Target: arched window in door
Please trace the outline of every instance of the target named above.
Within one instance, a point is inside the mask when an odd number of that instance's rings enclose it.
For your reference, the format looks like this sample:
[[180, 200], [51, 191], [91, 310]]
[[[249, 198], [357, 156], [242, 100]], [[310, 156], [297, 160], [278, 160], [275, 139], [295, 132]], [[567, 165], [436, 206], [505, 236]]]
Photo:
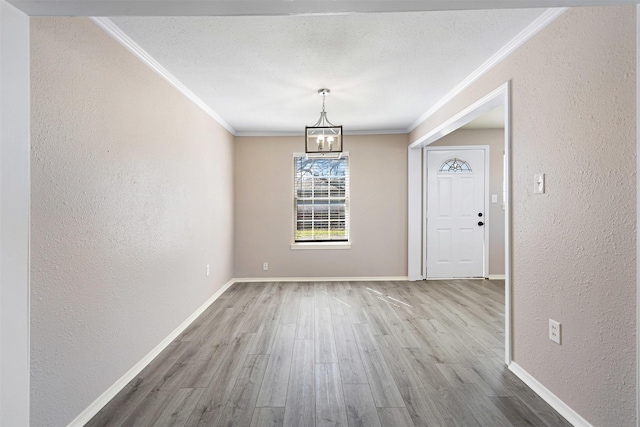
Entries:
[[472, 172], [472, 168], [467, 161], [457, 158], [453, 158], [445, 161], [439, 169], [439, 173], [468, 173]]

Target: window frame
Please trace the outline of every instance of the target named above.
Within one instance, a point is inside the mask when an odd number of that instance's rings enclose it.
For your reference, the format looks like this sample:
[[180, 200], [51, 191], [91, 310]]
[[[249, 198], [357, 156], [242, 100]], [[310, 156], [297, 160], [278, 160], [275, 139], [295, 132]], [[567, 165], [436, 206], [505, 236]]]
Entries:
[[351, 234], [350, 211], [350, 187], [351, 159], [348, 152], [343, 152], [340, 158], [347, 158], [346, 182], [345, 187], [345, 216], [344, 220], [346, 224], [347, 232], [346, 240], [320, 240], [296, 241], [297, 219], [297, 203], [296, 184], [295, 180], [296, 176], [296, 162], [297, 158], [301, 158], [308, 157], [306, 153], [293, 153], [291, 165], [292, 206], [292, 224], [291, 228], [292, 232], [292, 237], [291, 250], [321, 249], [327, 249], [338, 250], [351, 248]]

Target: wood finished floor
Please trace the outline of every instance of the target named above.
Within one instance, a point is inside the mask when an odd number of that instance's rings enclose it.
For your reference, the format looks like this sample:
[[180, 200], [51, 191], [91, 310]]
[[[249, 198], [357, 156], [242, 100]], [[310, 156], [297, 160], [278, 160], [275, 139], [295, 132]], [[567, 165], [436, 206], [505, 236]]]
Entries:
[[236, 283], [91, 420], [86, 426], [372, 426], [570, 426], [563, 418], [504, 367], [504, 281], [457, 280], [453, 281], [402, 282]]

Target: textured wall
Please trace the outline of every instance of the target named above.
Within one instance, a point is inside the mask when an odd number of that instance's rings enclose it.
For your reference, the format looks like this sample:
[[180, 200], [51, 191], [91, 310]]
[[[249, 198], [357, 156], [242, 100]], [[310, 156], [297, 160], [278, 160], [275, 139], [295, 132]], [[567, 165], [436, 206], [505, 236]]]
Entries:
[[504, 129], [459, 129], [434, 142], [430, 146], [454, 146], [477, 145], [490, 145], [489, 172], [489, 195], [494, 194], [498, 196], [498, 203], [489, 203], [489, 275], [505, 275], [505, 212], [502, 208], [503, 178]]
[[[32, 147], [31, 166], [32, 193], [31, 278], [31, 393], [32, 426], [65, 426], [208, 299], [233, 276], [233, 137], [90, 21], [82, 18], [31, 18]], [[211, 275], [206, 277], [205, 264], [211, 263]]]
[[[241, 137], [236, 139], [236, 204], [235, 211], [236, 233], [236, 277], [315, 277], [406, 276], [407, 254], [407, 153], [407, 135], [374, 135], [370, 136], [345, 136], [344, 150], [350, 152], [350, 169], [351, 219], [350, 226], [351, 250], [290, 250], [293, 234], [293, 153], [304, 151], [304, 137]], [[269, 271], [262, 271], [262, 261], [269, 261]]]
[[[636, 368], [636, 140], [636, 79], [635, 6], [571, 9], [413, 131], [409, 139], [414, 140], [506, 81], [512, 80], [513, 214], [513, 294], [514, 360], [567, 404], [595, 426], [635, 426]], [[548, 318], [560, 321], [564, 330], [561, 347], [547, 339]], [[537, 173], [546, 173], [548, 191], [543, 195], [533, 194], [533, 176]]]

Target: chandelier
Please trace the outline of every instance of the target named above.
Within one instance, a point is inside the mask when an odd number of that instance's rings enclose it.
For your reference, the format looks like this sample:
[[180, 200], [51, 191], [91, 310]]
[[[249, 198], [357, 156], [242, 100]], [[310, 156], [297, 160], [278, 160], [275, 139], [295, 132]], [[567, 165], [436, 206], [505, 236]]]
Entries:
[[319, 120], [313, 125], [305, 127], [305, 143], [306, 153], [310, 153], [319, 154], [323, 156], [334, 154], [338, 154], [342, 152], [342, 126], [337, 126], [331, 123], [327, 118], [325, 108], [325, 101], [326, 95], [330, 93], [330, 89], [318, 89], [318, 93], [322, 95], [322, 109]]

